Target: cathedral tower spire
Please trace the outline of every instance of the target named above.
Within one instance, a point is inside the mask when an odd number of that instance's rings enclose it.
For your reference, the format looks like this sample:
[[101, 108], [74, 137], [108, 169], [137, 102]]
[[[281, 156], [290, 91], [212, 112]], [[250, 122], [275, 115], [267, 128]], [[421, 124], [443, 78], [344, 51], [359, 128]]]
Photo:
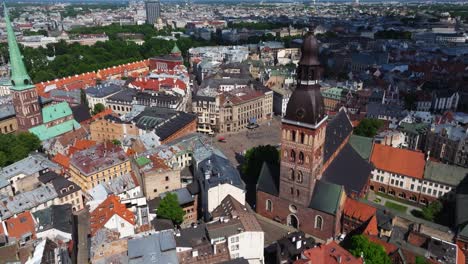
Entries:
[[12, 89], [17, 90], [21, 90], [34, 88], [30, 77], [28, 74], [21, 55], [14, 31], [12, 27], [11, 22], [9, 18], [8, 10], [4, 2], [4, 14], [6, 25], [8, 40], [9, 55], [10, 57], [11, 75]]
[[323, 71], [318, 58], [318, 53], [319, 47], [317, 41], [311, 32], [306, 34], [301, 50], [301, 58], [297, 70], [297, 86], [288, 103], [285, 116], [282, 122], [282, 145], [280, 179], [280, 197], [290, 201], [294, 204], [299, 204], [308, 208], [315, 187], [316, 181], [320, 179], [322, 173], [327, 117], [325, 113], [323, 100], [318, 82], [321, 77]]
[[10, 65], [11, 71], [11, 92], [17, 120], [18, 124], [18, 129], [21, 131], [26, 131], [30, 128], [37, 125], [42, 124], [42, 116], [37, 93], [29, 75], [28, 74], [21, 55], [14, 31], [12, 27], [7, 8], [4, 2], [4, 14], [7, 32]]

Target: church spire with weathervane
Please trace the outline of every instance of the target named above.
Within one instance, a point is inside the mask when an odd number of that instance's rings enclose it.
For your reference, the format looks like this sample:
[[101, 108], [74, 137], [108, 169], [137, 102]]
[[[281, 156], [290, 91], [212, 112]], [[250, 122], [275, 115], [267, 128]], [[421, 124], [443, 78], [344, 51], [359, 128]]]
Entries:
[[11, 93], [16, 114], [16, 118], [18, 123], [18, 131], [26, 131], [30, 128], [40, 124], [42, 124], [42, 116], [37, 93], [30, 77], [27, 72], [16, 38], [8, 13], [8, 10], [4, 2], [4, 15], [6, 26], [8, 42], [10, 69], [11, 67]]

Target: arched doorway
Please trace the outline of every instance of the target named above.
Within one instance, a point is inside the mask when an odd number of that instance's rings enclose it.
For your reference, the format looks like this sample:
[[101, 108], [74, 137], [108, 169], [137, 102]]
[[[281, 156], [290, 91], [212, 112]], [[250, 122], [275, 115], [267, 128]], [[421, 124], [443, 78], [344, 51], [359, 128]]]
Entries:
[[287, 221], [287, 225], [297, 229], [299, 225], [299, 221], [296, 215], [292, 214], [290, 214], [289, 216], [288, 214]]

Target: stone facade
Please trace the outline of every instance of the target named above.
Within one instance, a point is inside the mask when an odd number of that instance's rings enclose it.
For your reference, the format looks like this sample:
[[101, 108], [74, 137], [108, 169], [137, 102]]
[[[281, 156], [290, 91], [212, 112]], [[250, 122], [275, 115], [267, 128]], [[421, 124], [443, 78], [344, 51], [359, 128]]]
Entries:
[[139, 130], [135, 124], [129, 123], [117, 122], [103, 118], [96, 121], [90, 124], [90, 128], [91, 140], [98, 142], [102, 142], [114, 140], [122, 140], [126, 136], [139, 136]]
[[137, 173], [142, 181], [142, 185], [144, 193], [147, 199], [151, 200], [158, 197], [163, 193], [172, 191], [181, 188], [180, 174], [180, 170], [176, 169], [163, 169], [155, 168], [149, 171], [141, 172], [136, 169]]
[[8, 118], [0, 121], [0, 134], [7, 134], [16, 132], [18, 129], [18, 125], [17, 120], [15, 116]]

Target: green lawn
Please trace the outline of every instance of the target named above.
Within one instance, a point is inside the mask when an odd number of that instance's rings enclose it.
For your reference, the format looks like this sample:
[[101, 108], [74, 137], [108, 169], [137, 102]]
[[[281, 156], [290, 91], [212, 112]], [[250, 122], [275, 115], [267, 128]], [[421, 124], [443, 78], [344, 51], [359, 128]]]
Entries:
[[390, 201], [386, 201], [385, 203], [385, 207], [387, 207], [403, 213], [406, 213], [407, 209], [407, 207], [403, 205], [398, 204]]

